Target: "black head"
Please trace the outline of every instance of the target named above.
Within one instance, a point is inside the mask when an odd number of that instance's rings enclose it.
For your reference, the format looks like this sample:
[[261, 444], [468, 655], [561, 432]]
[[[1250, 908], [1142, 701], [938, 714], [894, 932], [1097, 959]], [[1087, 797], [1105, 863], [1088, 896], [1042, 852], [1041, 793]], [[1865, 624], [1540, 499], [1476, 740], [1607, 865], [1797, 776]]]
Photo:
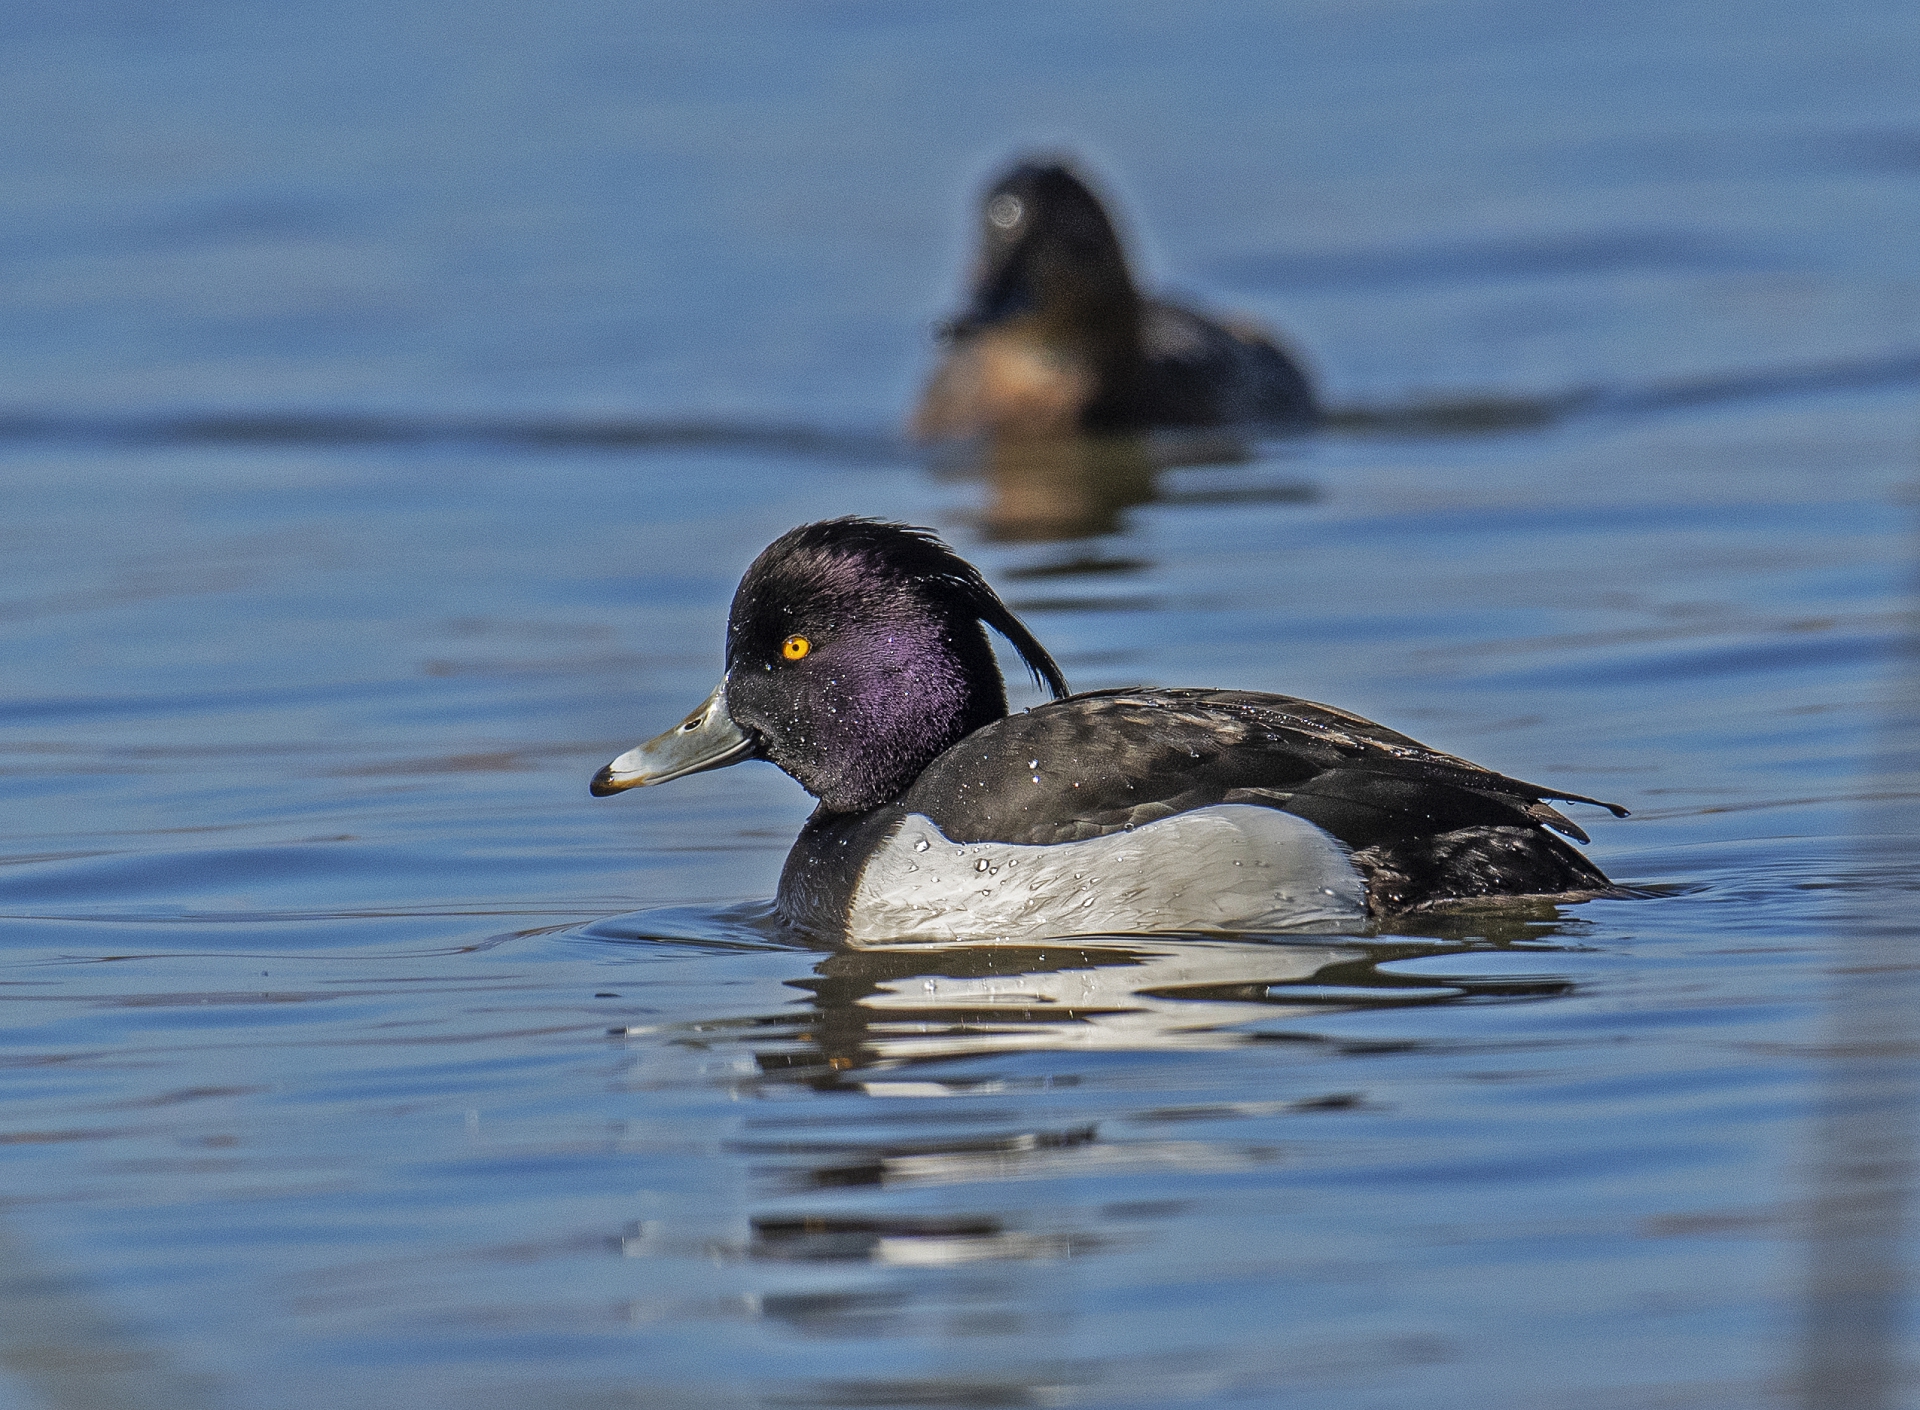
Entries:
[[733, 599], [727, 635], [726, 711], [767, 757], [801, 783], [831, 812], [859, 812], [895, 798], [940, 753], [966, 735], [1007, 713], [1005, 687], [984, 630], [989, 625], [1014, 645], [1036, 679], [1061, 697], [1068, 691], [1059, 667], [973, 568], [928, 530], [861, 518], [842, 518], [797, 527], [771, 544], [748, 569]]
[[1068, 329], [1113, 322], [1122, 333], [1137, 326], [1139, 302], [1115, 228], [1100, 200], [1081, 177], [1058, 161], [1025, 161], [1012, 168], [988, 189], [981, 202], [978, 257], [969, 311], [953, 326], [956, 333], [1025, 316]]

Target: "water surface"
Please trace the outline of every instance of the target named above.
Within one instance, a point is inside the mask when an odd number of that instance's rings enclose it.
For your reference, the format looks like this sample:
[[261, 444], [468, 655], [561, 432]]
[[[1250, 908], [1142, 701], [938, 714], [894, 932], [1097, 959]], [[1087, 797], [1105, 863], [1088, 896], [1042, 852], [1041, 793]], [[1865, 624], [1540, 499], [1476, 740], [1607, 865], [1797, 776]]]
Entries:
[[[27, 1406], [1715, 1406], [1904, 1404], [1902, 1306], [1848, 1278], [1875, 1258], [1898, 1285], [1900, 1181], [1859, 1192], [1837, 1152], [1911, 1137], [1849, 1094], [1907, 1111], [1905, 949], [1914, 771], [1896, 730], [1913, 554], [1917, 27], [1904, 7], [1258, 6], [1177, 18], [1150, 8], [749, 7], [722, 19], [581, 3], [541, 11], [343, 5], [37, 14], [5, 57], [0, 584], [0, 1404]], [[1497, 769], [1625, 803], [1632, 819], [1582, 815], [1596, 860], [1639, 896], [1346, 935], [826, 952], [791, 943], [762, 917], [806, 798], [759, 764], [595, 802], [590, 773], [711, 689], [731, 585], [758, 547], [795, 522], [854, 511], [940, 526], [999, 586], [1082, 689], [1146, 682], [1274, 689], [1344, 705]], [[969, 182], [1031, 143], [1070, 144], [1100, 164], [1160, 278], [1285, 328], [1344, 413], [1329, 434], [1217, 456], [982, 471], [926, 463], [893, 439], [936, 316], [954, 297]]]

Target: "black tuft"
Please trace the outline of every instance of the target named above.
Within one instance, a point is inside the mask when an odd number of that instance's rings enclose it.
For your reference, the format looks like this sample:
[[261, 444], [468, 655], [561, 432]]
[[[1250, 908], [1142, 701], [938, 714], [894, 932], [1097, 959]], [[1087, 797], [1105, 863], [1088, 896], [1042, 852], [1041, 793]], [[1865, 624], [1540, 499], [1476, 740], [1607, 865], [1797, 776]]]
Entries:
[[928, 599], [962, 609], [967, 616], [992, 628], [1014, 647], [1036, 685], [1044, 685], [1057, 700], [1070, 695], [1068, 683], [1056, 661], [992, 589], [976, 567], [959, 556], [932, 529], [860, 516], [846, 516], [799, 526], [772, 543], [750, 571], [749, 578], [765, 564], [771, 565], [808, 556], [823, 555], [861, 561], [877, 574], [920, 585]]

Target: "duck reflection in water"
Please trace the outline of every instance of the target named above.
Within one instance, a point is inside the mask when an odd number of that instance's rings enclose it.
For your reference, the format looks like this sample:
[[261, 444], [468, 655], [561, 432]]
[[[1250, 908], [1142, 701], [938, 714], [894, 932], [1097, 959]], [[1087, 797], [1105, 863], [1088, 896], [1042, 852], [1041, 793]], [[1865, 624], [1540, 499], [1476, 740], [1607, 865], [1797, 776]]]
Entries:
[[1111, 218], [1088, 184], [1063, 162], [1026, 160], [1013, 167], [986, 192], [981, 204], [977, 256], [966, 310], [943, 328], [945, 351], [911, 420], [915, 438], [963, 447], [950, 462], [978, 471], [989, 489], [985, 526], [991, 536], [1012, 540], [1063, 539], [1115, 531], [1121, 510], [1152, 499], [1157, 468], [1244, 459], [1246, 433], [1298, 432], [1314, 425], [1320, 414], [1311, 386], [1296, 362], [1261, 329], [1139, 293]]
[[1156, 498], [1156, 463], [1145, 441], [1137, 437], [1060, 435], [1055, 437], [997, 438], [974, 446], [971, 460], [964, 468], [977, 475], [987, 491], [979, 525], [985, 538], [999, 542], [1056, 542], [1119, 533], [1123, 511]]
[[[1573, 984], [1552, 970], [1550, 942], [1563, 918], [1553, 905], [1463, 913], [1418, 935], [1314, 940], [1241, 940], [1201, 936], [1089, 937], [1065, 942], [948, 945], [912, 943], [833, 951], [810, 961], [808, 972], [784, 982], [811, 997], [784, 1012], [699, 1025], [703, 1043], [738, 1041], [748, 1046], [763, 1080], [895, 1097], [991, 1094], [1009, 1079], [941, 1071], [947, 1061], [999, 1053], [1043, 1051], [1223, 1050], [1252, 1042], [1334, 1043], [1312, 1031], [1316, 1020], [1335, 1011], [1470, 1002], [1537, 1000], [1567, 993]], [[588, 938], [618, 943], [647, 943], [716, 933], [712, 918], [667, 910], [612, 917], [586, 928]], [[1513, 941], [1526, 942], [1542, 968], [1530, 974], [1480, 961]], [[726, 929], [792, 937], [764, 914]], [[1423, 962], [1418, 973], [1394, 968], [1411, 961]]]

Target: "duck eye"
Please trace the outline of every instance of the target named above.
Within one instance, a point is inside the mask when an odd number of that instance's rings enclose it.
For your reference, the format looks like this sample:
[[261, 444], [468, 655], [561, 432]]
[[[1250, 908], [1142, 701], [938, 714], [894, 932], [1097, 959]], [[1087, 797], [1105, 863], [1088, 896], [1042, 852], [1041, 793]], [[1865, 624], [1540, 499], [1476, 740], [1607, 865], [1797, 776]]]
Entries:
[[1001, 229], [1009, 229], [1019, 221], [1024, 213], [1023, 203], [1020, 199], [1010, 194], [1004, 193], [993, 198], [986, 207], [986, 214], [991, 223]]
[[781, 644], [781, 654], [787, 661], [797, 661], [802, 659], [811, 651], [811, 643], [807, 637], [798, 634], [787, 637]]

